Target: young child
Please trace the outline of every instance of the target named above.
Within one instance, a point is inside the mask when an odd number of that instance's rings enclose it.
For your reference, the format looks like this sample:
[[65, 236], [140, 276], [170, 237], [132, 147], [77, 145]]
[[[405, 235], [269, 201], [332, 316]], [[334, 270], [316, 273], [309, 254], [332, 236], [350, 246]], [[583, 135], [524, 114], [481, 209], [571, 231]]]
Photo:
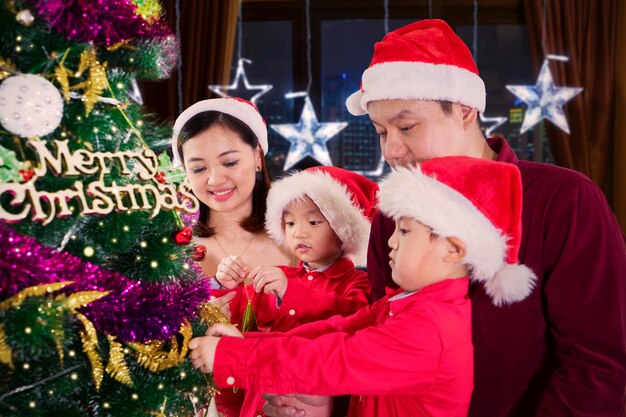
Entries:
[[[369, 292], [369, 283], [366, 272], [355, 269], [355, 264], [364, 266], [371, 219], [375, 211], [377, 184], [360, 175], [337, 167], [315, 167], [293, 174], [274, 183], [267, 197], [266, 228], [269, 234], [279, 245], [283, 245], [301, 261], [297, 268], [282, 266], [274, 267], [262, 266], [251, 270], [237, 257], [226, 257], [217, 268], [221, 274], [220, 282], [245, 283], [234, 290], [238, 293], [229, 306], [232, 323], [242, 323], [248, 299], [255, 314], [258, 329], [264, 331], [288, 331], [302, 324], [331, 317], [335, 315], [348, 316], [368, 304]], [[261, 399], [261, 394], [247, 393], [240, 415], [250, 415], [257, 409]], [[214, 291], [218, 296], [224, 292]], [[218, 400], [218, 404], [224, 404], [223, 400]]]
[[396, 220], [396, 229], [389, 241], [392, 276], [403, 292], [386, 297], [346, 318], [337, 316], [302, 326], [283, 334], [247, 334], [245, 339], [234, 327], [214, 325], [205, 337], [191, 339], [189, 346], [194, 366], [204, 372], [213, 372], [218, 386], [237, 386], [261, 392], [330, 395], [353, 394], [349, 416], [467, 416], [473, 384], [473, 372], [471, 330], [471, 307], [467, 292], [470, 278], [482, 282], [497, 306], [523, 300], [531, 291], [535, 278], [532, 271], [517, 262], [521, 233], [521, 181], [516, 165], [464, 157], [444, 157], [424, 162], [412, 170], [400, 169], [390, 174], [381, 184], [379, 209]]

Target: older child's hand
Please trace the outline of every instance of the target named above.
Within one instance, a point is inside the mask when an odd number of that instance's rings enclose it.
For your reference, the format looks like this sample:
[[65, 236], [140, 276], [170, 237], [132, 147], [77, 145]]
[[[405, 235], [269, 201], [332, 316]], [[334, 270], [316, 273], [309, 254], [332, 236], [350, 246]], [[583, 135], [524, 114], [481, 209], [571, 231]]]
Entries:
[[244, 336], [234, 325], [214, 324], [207, 330], [206, 335], [209, 336], [214, 336], [218, 337], [227, 336], [233, 337], [244, 338]]
[[220, 337], [208, 336], [203, 337], [194, 338], [189, 341], [188, 346], [191, 352], [189, 356], [192, 361], [194, 367], [205, 373], [212, 373], [214, 368], [215, 354]]
[[236, 296], [237, 294], [235, 291], [231, 291], [220, 297], [211, 297], [209, 303], [219, 308], [222, 313], [229, 319], [231, 318], [230, 304]]
[[265, 266], [261, 266], [252, 271], [251, 276], [254, 284], [255, 290], [259, 294], [262, 290], [266, 293], [273, 293], [279, 298], [283, 299], [287, 288], [288, 280], [283, 271], [277, 267]]
[[249, 273], [249, 269], [248, 267], [239, 256], [232, 255], [223, 258], [217, 268], [215, 279], [219, 282], [221, 286], [230, 289], [234, 288], [243, 282]]

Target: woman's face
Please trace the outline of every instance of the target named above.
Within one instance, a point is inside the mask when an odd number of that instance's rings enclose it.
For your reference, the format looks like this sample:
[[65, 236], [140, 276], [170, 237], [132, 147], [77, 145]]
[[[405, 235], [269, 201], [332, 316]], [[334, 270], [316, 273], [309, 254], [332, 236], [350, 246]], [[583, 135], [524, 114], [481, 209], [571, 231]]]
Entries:
[[185, 169], [192, 189], [196, 197], [213, 211], [218, 212], [238, 212], [243, 216], [248, 216], [252, 210], [252, 194], [255, 184], [255, 175], [257, 167], [261, 167], [262, 154], [260, 148], [253, 149], [241, 139], [237, 133], [227, 127], [216, 124], [185, 142], [182, 147]]

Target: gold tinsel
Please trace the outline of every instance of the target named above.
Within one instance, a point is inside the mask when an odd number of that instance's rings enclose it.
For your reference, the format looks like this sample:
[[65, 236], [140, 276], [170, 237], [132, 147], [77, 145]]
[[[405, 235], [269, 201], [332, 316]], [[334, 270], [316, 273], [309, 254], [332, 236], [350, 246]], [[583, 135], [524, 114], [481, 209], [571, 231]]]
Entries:
[[82, 100], [85, 104], [87, 117], [107, 86], [106, 69], [106, 63], [101, 64], [98, 60], [94, 49], [84, 50], [80, 57], [80, 61], [78, 70], [75, 76], [80, 78], [85, 70], [89, 70], [89, 75], [86, 81], [71, 86], [70, 90], [84, 89]]
[[26, 298], [33, 296], [39, 296], [57, 291], [73, 283], [70, 281], [65, 282], [61, 282], [57, 283], [45, 284], [29, 287], [21, 291], [12, 297], [0, 303], [0, 310], [6, 310], [10, 308], [18, 307], [23, 303]]
[[70, 91], [69, 80], [70, 74], [69, 70], [65, 67], [63, 63], [61, 63], [55, 68], [54, 74], [56, 81], [60, 84], [63, 95], [66, 102], [69, 102], [70, 98]]
[[56, 301], [64, 302], [73, 313], [75, 310], [86, 306], [92, 302], [101, 298], [109, 294], [110, 291], [103, 292], [101, 291], [82, 291], [71, 294], [70, 296], [61, 295], [55, 298]]
[[174, 335], [169, 341], [169, 349], [165, 349], [165, 342], [154, 340], [142, 343], [128, 343], [128, 345], [136, 351], [137, 362], [152, 372], [156, 372], [176, 366], [185, 356], [187, 352], [187, 345], [192, 335], [191, 325], [187, 322], [181, 325], [180, 333], [183, 335], [182, 345], [179, 350], [178, 339]]
[[199, 314], [201, 321], [209, 326], [215, 324], [220, 324], [231, 325], [230, 321], [222, 312], [218, 307], [208, 302], [204, 302], [199, 308]]
[[10, 70], [16, 70], [16, 68], [12, 61], [9, 59], [0, 57], [0, 69], [0, 80], [2, 80], [12, 75], [12, 72], [8, 71]]
[[83, 315], [77, 312], [76, 317], [82, 322], [84, 329], [80, 331], [80, 334], [83, 346], [83, 350], [88, 358], [92, 368], [92, 375], [97, 390], [99, 390], [104, 375], [104, 371], [102, 361], [98, 351], [98, 340], [95, 326]]
[[158, 19], [162, 12], [161, 6], [158, 0], [136, 0], [133, 2], [137, 5], [136, 13], [140, 15], [143, 19], [151, 23]]
[[6, 335], [4, 331], [4, 324], [0, 322], [0, 363], [7, 365], [10, 369], [14, 369], [14, 365], [12, 359], [12, 353], [10, 347], [8, 346], [7, 339]]
[[111, 377], [119, 382], [130, 386], [133, 384], [131, 379], [130, 372], [125, 361], [122, 343], [117, 342], [114, 336], [106, 335], [109, 342], [109, 361], [105, 369], [105, 370]]

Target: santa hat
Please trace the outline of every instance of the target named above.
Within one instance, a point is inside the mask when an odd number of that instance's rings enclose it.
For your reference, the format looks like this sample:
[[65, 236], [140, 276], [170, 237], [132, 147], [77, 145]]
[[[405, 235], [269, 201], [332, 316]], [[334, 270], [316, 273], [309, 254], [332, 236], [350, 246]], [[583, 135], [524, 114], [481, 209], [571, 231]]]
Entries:
[[494, 304], [498, 306], [523, 300], [531, 293], [536, 278], [532, 270], [517, 262], [521, 239], [522, 184], [518, 168], [512, 164], [458, 156], [430, 159], [411, 169], [402, 168], [389, 174], [380, 184], [380, 210], [388, 216], [397, 219], [401, 217], [411, 217], [432, 229], [434, 234], [445, 237], [456, 237], [462, 240], [466, 246], [465, 264], [469, 267], [472, 279], [483, 283]]
[[215, 111], [228, 114], [236, 118], [248, 126], [257, 138], [264, 154], [268, 152], [268, 138], [266, 124], [255, 105], [247, 100], [235, 97], [225, 98], [209, 99], [200, 101], [187, 108], [184, 112], [180, 114], [176, 120], [173, 130], [172, 143], [172, 155], [173, 153], [172, 167], [176, 168], [182, 166], [183, 164], [178, 151], [178, 143], [180, 132], [186, 123], [194, 116], [202, 112]]
[[315, 203], [341, 241], [344, 255], [350, 257], [356, 265], [365, 265], [371, 220], [375, 212], [376, 194], [378, 190], [377, 184], [362, 176], [350, 171], [331, 166], [321, 166], [304, 170], [281, 179], [273, 183], [267, 198], [266, 228], [270, 236], [282, 246], [285, 242], [285, 236], [283, 224], [283, 211], [292, 202], [307, 196]]
[[367, 104], [371, 101], [390, 99], [429, 100], [457, 102], [484, 112], [486, 99], [485, 85], [479, 74], [471, 53], [465, 44], [443, 20], [429, 19], [413, 23], [388, 33], [381, 42], [375, 44], [372, 60], [368, 68], [363, 73], [360, 90], [352, 94], [345, 103], [350, 113], [359, 116], [367, 113]]

